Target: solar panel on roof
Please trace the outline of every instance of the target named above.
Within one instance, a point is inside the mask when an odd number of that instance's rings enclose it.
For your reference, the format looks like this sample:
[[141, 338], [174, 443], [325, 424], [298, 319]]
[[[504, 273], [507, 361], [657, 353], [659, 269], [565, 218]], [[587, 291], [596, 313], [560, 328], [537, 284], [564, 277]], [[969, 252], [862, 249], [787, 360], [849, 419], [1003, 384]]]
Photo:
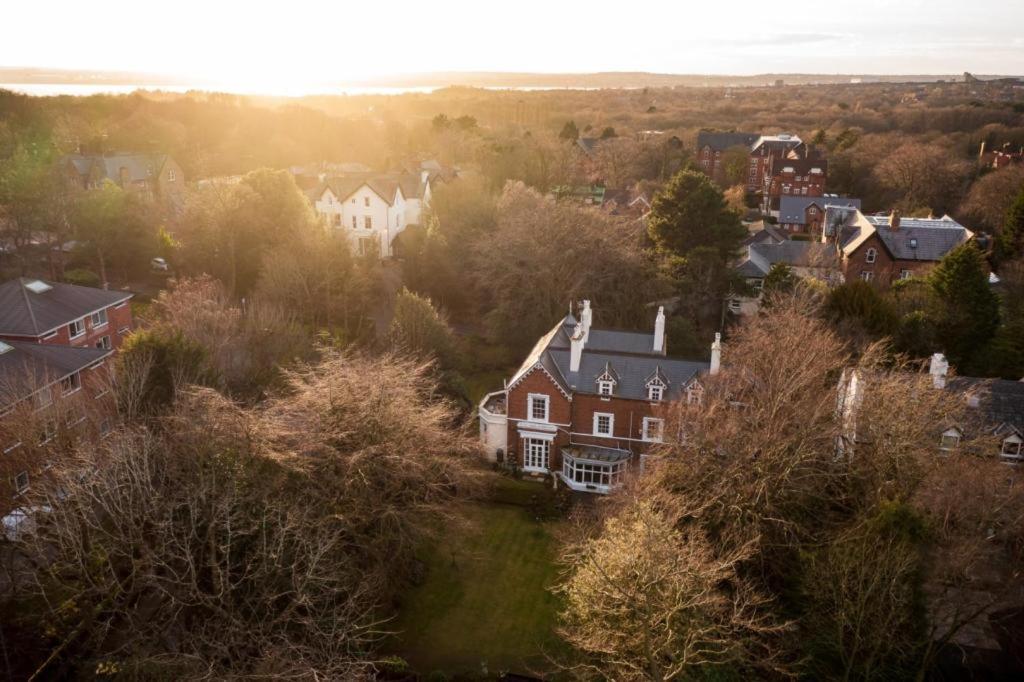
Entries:
[[13, 347], [1, 341], [0, 342], [0, 354], [6, 353], [7, 352], [13, 350]]
[[24, 285], [25, 287], [34, 293], [39, 294], [44, 293], [51, 290], [53, 288], [44, 282], [39, 280], [34, 280]]

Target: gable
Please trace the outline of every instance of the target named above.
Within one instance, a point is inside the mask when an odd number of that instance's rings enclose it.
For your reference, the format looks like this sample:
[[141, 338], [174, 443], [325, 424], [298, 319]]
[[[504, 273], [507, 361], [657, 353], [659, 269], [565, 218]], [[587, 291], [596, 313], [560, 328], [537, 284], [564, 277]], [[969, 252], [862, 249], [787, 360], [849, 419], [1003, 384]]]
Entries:
[[528, 369], [520, 374], [507, 388], [509, 394], [523, 386], [532, 391], [537, 390], [538, 377], [542, 377], [556, 390], [563, 395], [566, 399], [571, 400], [572, 398], [571, 394], [563, 388], [560, 382], [542, 364], [539, 360]]

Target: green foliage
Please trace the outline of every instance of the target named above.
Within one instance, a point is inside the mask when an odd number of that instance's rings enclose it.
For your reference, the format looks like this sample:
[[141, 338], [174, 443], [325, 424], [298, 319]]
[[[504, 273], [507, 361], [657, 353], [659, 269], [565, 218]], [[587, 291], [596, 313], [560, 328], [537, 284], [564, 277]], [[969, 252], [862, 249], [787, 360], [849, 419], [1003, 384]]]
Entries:
[[617, 137], [617, 134], [614, 127], [609, 126], [604, 128], [600, 136], [600, 139], [609, 139]]
[[999, 301], [989, 285], [987, 267], [981, 252], [972, 241], [949, 252], [929, 274], [927, 280], [933, 296], [933, 302], [930, 317], [935, 322], [937, 336], [950, 360], [959, 366], [967, 361], [976, 350], [992, 338], [999, 324]]
[[172, 406], [179, 389], [190, 383], [215, 383], [215, 376], [209, 366], [206, 350], [196, 342], [186, 339], [181, 332], [170, 332], [162, 330], [139, 330], [126, 339], [118, 355], [119, 375], [125, 388], [118, 396], [123, 401], [132, 401], [133, 405], [122, 405], [122, 411], [127, 414], [155, 415]]
[[79, 268], [80, 269], [73, 269], [65, 270], [63, 274], [64, 281], [73, 284], [89, 287], [98, 287], [101, 283], [99, 275], [91, 270]]
[[576, 141], [579, 137], [579, 131], [574, 121], [570, 120], [565, 123], [559, 135], [560, 139], [567, 141]]
[[455, 360], [455, 343], [453, 334], [445, 318], [434, 307], [429, 298], [422, 297], [403, 288], [396, 297], [394, 315], [390, 329], [390, 337], [392, 344], [401, 349], [436, 360], [443, 367], [451, 367]]
[[135, 193], [126, 191], [108, 180], [100, 188], [82, 193], [78, 199], [73, 218], [76, 237], [85, 244], [85, 250], [94, 257], [103, 283], [108, 281], [108, 266], [115, 269], [125, 279], [143, 274], [148, 270], [149, 262], [157, 247], [157, 237], [150, 213], [150, 207]]
[[722, 260], [727, 260], [734, 256], [746, 234], [738, 216], [728, 208], [722, 193], [705, 174], [693, 170], [685, 170], [676, 174], [661, 192], [654, 197], [651, 212], [648, 217], [648, 233], [660, 251], [684, 257], [698, 247], [712, 248]]
[[995, 254], [998, 260], [1003, 261], [1024, 257], [1024, 186], [1019, 193], [1007, 212], [1005, 220], [996, 237], [995, 244]]
[[889, 303], [876, 288], [861, 280], [853, 280], [831, 290], [826, 301], [824, 310], [827, 318], [837, 325], [853, 325], [876, 337], [892, 334], [897, 327], [896, 314]]
[[774, 263], [763, 282], [763, 293], [768, 294], [774, 292], [783, 293], [791, 291], [799, 279], [793, 273], [791, 268], [786, 263]]

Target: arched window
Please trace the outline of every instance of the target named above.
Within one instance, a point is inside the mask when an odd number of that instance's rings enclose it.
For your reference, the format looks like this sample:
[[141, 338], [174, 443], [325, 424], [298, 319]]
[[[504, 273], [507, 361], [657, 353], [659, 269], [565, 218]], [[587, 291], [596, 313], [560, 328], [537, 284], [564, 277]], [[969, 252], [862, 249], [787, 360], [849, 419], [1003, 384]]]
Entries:
[[866, 253], [865, 263], [875, 263], [877, 255], [877, 252], [875, 248], [869, 248]]

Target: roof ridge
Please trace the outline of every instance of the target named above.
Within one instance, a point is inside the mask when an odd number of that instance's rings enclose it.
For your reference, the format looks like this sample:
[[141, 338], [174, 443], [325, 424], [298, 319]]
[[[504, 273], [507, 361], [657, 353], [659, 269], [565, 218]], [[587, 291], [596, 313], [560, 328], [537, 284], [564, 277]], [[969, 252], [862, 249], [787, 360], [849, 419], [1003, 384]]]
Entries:
[[26, 278], [19, 277], [18, 284], [19, 282], [19, 288], [22, 294], [32, 325], [33, 331], [38, 334], [40, 331], [30, 300], [27, 295], [25, 285], [23, 281]]

